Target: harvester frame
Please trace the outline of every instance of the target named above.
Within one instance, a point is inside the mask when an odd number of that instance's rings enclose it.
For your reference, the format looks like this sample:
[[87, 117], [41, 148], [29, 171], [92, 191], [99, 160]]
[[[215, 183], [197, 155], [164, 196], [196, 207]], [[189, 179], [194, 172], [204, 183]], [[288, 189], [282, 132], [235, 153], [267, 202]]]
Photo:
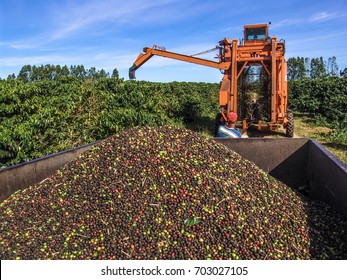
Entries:
[[242, 123], [242, 128], [245, 129], [249, 128], [250, 124], [255, 124], [259, 130], [275, 130], [282, 126], [286, 129], [286, 135], [293, 138], [294, 130], [294, 125], [293, 114], [287, 110], [288, 97], [287, 82], [287, 64], [285, 60], [285, 41], [278, 41], [276, 36], [269, 37], [268, 32], [268, 24], [244, 25], [244, 40], [232, 39], [225, 38], [219, 42], [219, 45], [214, 48], [219, 50], [218, 57], [218, 62], [210, 60], [199, 58], [194, 55], [186, 55], [167, 51], [165, 48], [155, 45], [151, 48], [145, 47], [129, 70], [129, 78], [134, 79], [136, 70], [154, 55], [164, 57], [210, 67], [220, 69], [223, 74], [219, 95], [219, 100], [220, 112], [216, 117], [216, 127], [221, 123], [226, 121], [226, 113], [231, 112], [238, 112], [238, 82], [245, 69], [254, 66], [260, 66], [267, 74], [271, 80], [271, 91], [269, 103], [270, 103], [267, 121], [243, 118]]

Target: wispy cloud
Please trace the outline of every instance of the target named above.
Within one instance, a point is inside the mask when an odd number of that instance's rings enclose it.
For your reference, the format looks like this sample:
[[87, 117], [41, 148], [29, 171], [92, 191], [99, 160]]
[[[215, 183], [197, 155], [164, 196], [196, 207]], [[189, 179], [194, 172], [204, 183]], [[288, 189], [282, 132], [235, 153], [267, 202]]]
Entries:
[[2, 42], [2, 46], [6, 46], [12, 49], [21, 50], [25, 50], [36, 49], [46, 44], [52, 40], [46, 35], [42, 34], [39, 34], [39, 35], [32, 37], [15, 40], [10, 41], [6, 42]]
[[330, 13], [323, 11], [325, 12], [321, 12], [313, 14], [310, 18], [310, 21], [313, 22], [320, 22], [334, 19], [342, 16], [335, 12], [334, 13]]
[[14, 49], [35, 49], [54, 42], [73, 38], [76, 36], [80, 37], [87, 36], [94, 34], [99, 34], [108, 30], [114, 31], [116, 29], [122, 27], [127, 24], [132, 25], [149, 23], [169, 18], [158, 11], [162, 11], [165, 6], [169, 6], [175, 3], [185, 3], [180, 0], [161, 0], [143, 1], [139, 0], [125, 1], [116, 1], [110, 0], [100, 1], [95, 0], [87, 2], [84, 6], [73, 2], [69, 2], [64, 6], [61, 2], [52, 4], [47, 11], [49, 15], [50, 21], [46, 22], [46, 26], [44, 30], [36, 32], [36, 33], [14, 41], [2, 42], [3, 46], [7, 46]]
[[292, 18], [290, 19], [284, 19], [282, 20], [271, 24], [270, 28], [273, 29], [275, 29], [280, 28], [293, 26], [303, 24], [305, 20], [304, 19], [296, 18]]
[[[119, 27], [119, 25], [130, 23], [135, 23], [140, 20], [145, 22], [145, 20], [155, 22], [157, 18], [162, 18], [162, 13], [153, 13], [152, 10], [159, 10], [166, 6], [176, 2], [181, 2], [181, 0], [163, 0], [141, 1], [137, 0], [129, 1], [114, 1], [109, 0], [105, 1], [93, 1], [89, 2], [84, 6], [74, 4], [70, 4], [64, 11], [55, 12], [55, 22], [57, 23], [57, 27], [51, 35], [54, 40], [71, 36], [82, 30], [91, 31], [86, 29], [99, 24], [108, 23], [112, 23], [115, 28]], [[150, 13], [151, 17], [146, 16]]]
[[136, 0], [129, 1], [109, 0], [100, 1], [96, 0], [91, 0], [82, 5], [72, 1], [60, 3], [47, 4], [47, 16], [50, 20], [45, 23], [45, 28], [29, 36], [25, 35], [18, 39], [6, 42], [3, 42], [3, 46], [19, 50], [41, 49], [63, 41], [65, 46], [70, 42], [65, 40], [76, 41], [85, 38], [100, 37], [101, 34], [117, 34], [117, 29], [121, 35], [128, 28], [140, 27], [140, 29], [147, 25], [149, 29], [159, 24], [164, 24], [170, 22], [176, 22], [180, 20], [189, 19], [202, 14], [206, 14], [211, 12], [211, 6], [207, 3], [202, 3], [194, 6], [193, 2], [182, 0], [154, 0], [150, 1]]
[[292, 37], [292, 38], [286, 41], [286, 57], [296, 57], [298, 56], [303, 57], [310, 57], [310, 58], [323, 56], [326, 60], [329, 57], [336, 56], [339, 61], [345, 61], [347, 56], [346, 55], [344, 44], [340, 44], [341, 40], [340, 38], [347, 38], [347, 31], [340, 31], [338, 32], [330, 33], [324, 35], [325, 44], [321, 44], [322, 40], [322, 35], [306, 36], [304, 35]]
[[316, 23], [325, 21], [334, 20], [340, 18], [346, 17], [346, 15], [341, 13], [335, 12], [330, 12], [332, 13], [327, 12], [323, 11], [325, 12], [319, 12], [311, 15], [311, 16], [303, 18], [303, 17], [294, 18], [290, 18], [284, 19], [278, 22], [276, 22], [271, 25], [271, 29], [272, 29], [295, 26], [301, 25], [309, 22], [312, 23]]
[[58, 64], [63, 62], [66, 61], [66, 57], [62, 56], [58, 56], [50, 55], [45, 56], [43, 55], [37, 56], [33, 55], [35, 56], [31, 56], [17, 57], [16, 56], [0, 58], [0, 64], [4, 66], [21, 66], [30, 64], [31, 65], [50, 64], [54, 63]]

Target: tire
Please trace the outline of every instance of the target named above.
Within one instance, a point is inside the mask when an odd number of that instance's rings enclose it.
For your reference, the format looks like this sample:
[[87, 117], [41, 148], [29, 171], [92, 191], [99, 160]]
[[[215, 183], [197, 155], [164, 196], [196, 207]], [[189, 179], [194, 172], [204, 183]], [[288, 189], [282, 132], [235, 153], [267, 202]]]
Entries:
[[292, 138], [294, 135], [294, 116], [292, 112], [287, 112], [287, 117], [288, 121], [286, 125], [286, 136]]

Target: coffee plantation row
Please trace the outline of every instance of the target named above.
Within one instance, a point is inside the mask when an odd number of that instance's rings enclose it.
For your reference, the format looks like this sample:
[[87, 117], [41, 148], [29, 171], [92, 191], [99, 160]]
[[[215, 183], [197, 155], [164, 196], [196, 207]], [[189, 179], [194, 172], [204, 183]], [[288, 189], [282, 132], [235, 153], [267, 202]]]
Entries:
[[[183, 125], [192, 120], [197, 119], [206, 126], [212, 135], [215, 114], [218, 110], [218, 99], [219, 85], [208, 83], [187, 83], [183, 82], [159, 83], [140, 81], [126, 81], [117, 78], [83, 79], [71, 76], [61, 76], [53, 80], [46, 79], [28, 82], [17, 79], [0, 80], [0, 167], [8, 166], [81, 145], [103, 139], [123, 129], [135, 126], [172, 124]], [[290, 81], [289, 86], [289, 106], [298, 111], [306, 111], [321, 116], [340, 131], [341, 142], [347, 134], [346, 124], [347, 106], [347, 78], [331, 77], [321, 80]]]
[[74, 77], [63, 77], [56, 81], [45, 80], [27, 83], [18, 80], [0, 81], [0, 166], [7, 166], [84, 144], [103, 139], [123, 129], [135, 126], [173, 124], [181, 124], [198, 116], [206, 116], [212, 119], [211, 112], [215, 115], [218, 110], [218, 85], [201, 83], [167, 83], [169, 84], [130, 81], [126, 82], [120, 79], [110, 78], [93, 81], [89, 80], [81, 80]]
[[333, 127], [347, 130], [347, 75], [343, 78], [335, 77], [313, 80], [307, 79], [289, 82], [289, 102], [292, 109], [303, 112], [308, 112], [324, 118]]

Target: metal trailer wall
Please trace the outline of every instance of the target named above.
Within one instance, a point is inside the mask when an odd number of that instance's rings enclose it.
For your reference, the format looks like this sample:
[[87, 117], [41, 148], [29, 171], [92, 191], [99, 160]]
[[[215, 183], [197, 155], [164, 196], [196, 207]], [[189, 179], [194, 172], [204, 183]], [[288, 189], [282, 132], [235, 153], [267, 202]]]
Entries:
[[52, 175], [61, 167], [70, 161], [76, 158], [85, 151], [91, 148], [93, 144], [86, 145], [64, 151], [26, 162], [3, 169], [0, 169], [0, 202], [7, 198], [12, 194], [17, 191], [28, 187], [39, 182]]
[[314, 140], [305, 138], [291, 138], [273, 139], [269, 138], [257, 139], [253, 138], [239, 139], [222, 139], [214, 138], [214, 140], [221, 143], [240, 154], [245, 158], [252, 161], [269, 174], [293, 188], [298, 188], [306, 185], [309, 189], [309, 196], [313, 199], [324, 201], [333, 207], [347, 218], [347, 166], [340, 161], [321, 145]]
[[[269, 138], [254, 138], [232, 139], [212, 138], [216, 141], [235, 151], [245, 158], [253, 162], [274, 177], [294, 188], [302, 186], [309, 186], [310, 196], [315, 199], [323, 200], [335, 208], [347, 218], [347, 166], [338, 160], [322, 146], [313, 140], [305, 138], [283, 138], [279, 139]], [[31, 161], [0, 170], [0, 201], [2, 201], [18, 190], [25, 188], [41, 181], [53, 174], [58, 169], [68, 162], [72, 160], [85, 151], [91, 148], [95, 143], [72, 149]]]
[[324, 201], [333, 206], [347, 217], [347, 166], [340, 161], [329, 152], [325, 148], [315, 141], [311, 140], [309, 143], [309, 165], [308, 176], [310, 188], [310, 196], [311, 198]]
[[241, 138], [236, 139], [218, 138], [213, 139], [238, 153], [243, 157], [255, 163], [259, 167], [269, 174], [283, 182], [289, 186], [296, 188], [307, 184], [308, 178], [308, 155], [309, 139], [303, 138], [285, 138], [281, 139], [269, 138]]

